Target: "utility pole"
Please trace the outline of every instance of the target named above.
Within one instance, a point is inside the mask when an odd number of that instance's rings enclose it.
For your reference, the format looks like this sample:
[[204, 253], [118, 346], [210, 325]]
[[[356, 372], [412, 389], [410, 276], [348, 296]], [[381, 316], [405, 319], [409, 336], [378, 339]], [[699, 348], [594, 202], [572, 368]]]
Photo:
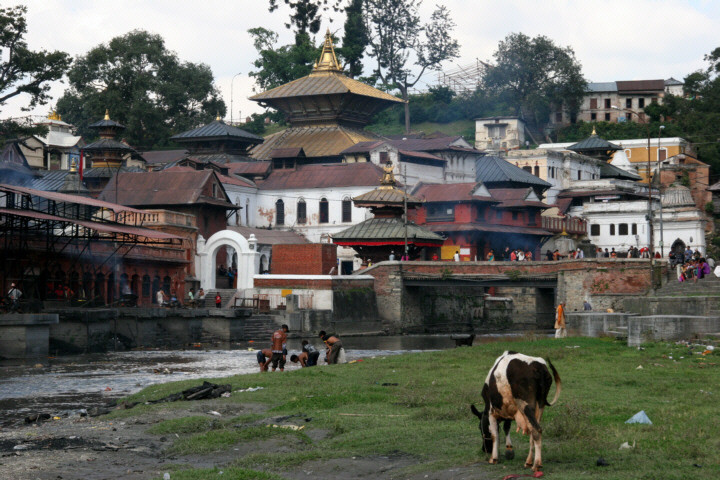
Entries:
[[403, 175], [404, 183], [403, 187], [404, 195], [404, 255], [409, 261], [408, 244], [408, 223], [407, 196], [407, 165], [403, 165]]
[[242, 73], [239, 72], [233, 76], [231, 80], [231, 87], [230, 114], [231, 114], [230, 119], [230, 123], [232, 126], [233, 122], [233, 98], [234, 100], [233, 92], [233, 87], [234, 79]]

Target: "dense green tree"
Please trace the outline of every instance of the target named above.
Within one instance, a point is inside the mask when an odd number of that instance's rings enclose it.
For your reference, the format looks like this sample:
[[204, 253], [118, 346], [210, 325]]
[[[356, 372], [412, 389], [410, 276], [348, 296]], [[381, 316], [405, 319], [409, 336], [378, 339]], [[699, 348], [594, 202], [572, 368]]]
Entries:
[[577, 113], [583, 97], [587, 83], [583, 77], [580, 65], [570, 47], [559, 47], [550, 39], [544, 36], [530, 37], [521, 33], [512, 33], [499, 43], [498, 48], [494, 55], [494, 65], [486, 69], [483, 82], [489, 93], [498, 97], [504, 102], [514, 106], [514, 113], [524, 119], [530, 126], [539, 131], [548, 123], [552, 107], [564, 104], [569, 109], [572, 118]]
[[167, 50], [163, 37], [140, 30], [135, 30], [125, 35], [113, 38], [109, 43], [96, 46], [85, 55], [78, 58], [68, 74], [70, 87], [58, 101], [57, 108], [68, 121], [76, 125], [83, 136], [90, 139], [97, 133], [88, 129], [88, 125], [102, 118], [106, 109], [110, 110], [111, 118], [125, 125], [124, 138], [132, 145], [138, 148], [149, 148], [168, 144], [170, 136], [212, 121], [216, 115], [225, 115], [226, 107], [213, 83], [213, 74], [207, 65], [181, 61], [174, 52]]
[[[27, 25], [26, 21], [27, 7], [23, 6], [0, 8], [0, 109], [10, 99], [19, 95], [27, 95], [29, 99], [25, 110], [48, 103], [50, 83], [63, 77], [72, 60], [67, 53], [59, 51], [33, 51], [29, 49], [24, 37], [27, 32]], [[37, 127], [23, 121], [14, 119], [0, 120], [0, 144], [9, 139], [35, 134], [45, 134], [47, 127]]]
[[[376, 62], [374, 73], [376, 77], [388, 90], [398, 90], [404, 100], [408, 101], [410, 89], [414, 87], [428, 70], [440, 70], [442, 62], [457, 57], [459, 52], [458, 42], [451, 36], [455, 25], [451, 18], [448, 9], [439, 5], [432, 14], [429, 22], [422, 25], [418, 10], [421, 0], [365, 0], [365, 17], [369, 40], [369, 56], [374, 58]], [[410, 106], [405, 104], [405, 122], [406, 132], [410, 132]]]
[[349, 4], [345, 9], [346, 19], [344, 26], [344, 33], [342, 41], [342, 47], [336, 49], [345, 62], [345, 73], [353, 78], [361, 76], [363, 71], [362, 59], [369, 42], [368, 32], [363, 17], [363, 6], [364, 0], [351, 0]]

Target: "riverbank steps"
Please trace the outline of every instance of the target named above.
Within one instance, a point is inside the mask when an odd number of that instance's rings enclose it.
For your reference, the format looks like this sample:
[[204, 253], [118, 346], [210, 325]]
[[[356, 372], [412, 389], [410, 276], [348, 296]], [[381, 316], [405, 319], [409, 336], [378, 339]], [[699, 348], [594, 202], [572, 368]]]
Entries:
[[[150, 433], [175, 437], [166, 455], [201, 454], [224, 461], [213, 469], [192, 469], [180, 462], [171, 472], [173, 480], [215, 478], [219, 470], [243, 472], [238, 478], [299, 478], [295, 473], [313, 470], [313, 478], [359, 478], [351, 471], [336, 470], [358, 459], [386, 458], [399, 459], [392, 478], [453, 478], [448, 474], [458, 467], [472, 478], [498, 478], [511, 473], [528, 473], [523, 467], [529, 439], [511, 430], [516, 459], [488, 466], [476, 418], [470, 413], [470, 403], [482, 408], [481, 387], [495, 359], [506, 349], [551, 359], [560, 374], [564, 387], [558, 405], [546, 408], [543, 419], [543, 470], [554, 479], [720, 478], [720, 458], [717, 454], [720, 419], [716, 413], [720, 381], [720, 356], [701, 346], [661, 342], [642, 345], [642, 349], [628, 347], [624, 342], [606, 338], [535, 339], [529, 336], [519, 340], [486, 343], [450, 350], [371, 358], [349, 364], [317, 367], [285, 372], [240, 375], [212, 381], [232, 384], [232, 397], [214, 401], [230, 405], [244, 405], [249, 413], [239, 416], [215, 416], [199, 405], [192, 414], [170, 415], [148, 427]], [[197, 380], [150, 386], [127, 400], [144, 402], [160, 398], [198, 384]], [[117, 421], [150, 413], [156, 409], [187, 408], [187, 401], [173, 404], [143, 405], [111, 413], [107, 419]], [[643, 409], [654, 424], [633, 426], [624, 422]], [[271, 448], [246, 448], [254, 442], [276, 439]], [[610, 466], [597, 467], [596, 460], [602, 456]], [[227, 452], [244, 452], [228, 462]], [[263, 387], [254, 391], [236, 392], [251, 387]], [[619, 449], [627, 441], [633, 448]], [[389, 474], [378, 472], [378, 479]]]

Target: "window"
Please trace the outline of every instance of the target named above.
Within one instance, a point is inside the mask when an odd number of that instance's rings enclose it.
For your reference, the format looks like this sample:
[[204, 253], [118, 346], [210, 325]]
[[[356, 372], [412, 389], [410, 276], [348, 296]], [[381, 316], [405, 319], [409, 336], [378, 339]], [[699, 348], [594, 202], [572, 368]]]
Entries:
[[598, 99], [596, 98], [591, 98], [590, 101], [590, 109], [597, 109], [598, 107]]
[[597, 114], [595, 113], [591, 113], [591, 121], [596, 121], [597, 119]]
[[651, 103], [656, 104], [658, 103], [658, 97], [652, 97], [651, 99]]
[[299, 199], [297, 205], [297, 223], [301, 224], [305, 224], [307, 221], [306, 203], [305, 203], [304, 199]]
[[329, 204], [327, 198], [321, 198], [319, 205], [319, 223], [329, 223]]
[[658, 156], [657, 160], [660, 161], [662, 161], [666, 159], [667, 157], [667, 149], [665, 148], [659, 148], [658, 151]]
[[638, 98], [638, 108], [644, 108], [645, 106], [645, 98]]
[[148, 297], [150, 296], [151, 288], [151, 281], [149, 275], [143, 275], [142, 280], [142, 297]]
[[538, 177], [540, 177], [540, 167], [536, 165], [534, 168], [534, 175]]
[[625, 149], [624, 151], [626, 155], [628, 158], [629, 159], [630, 159], [632, 154], [632, 150], [630, 149]]
[[245, 203], [245, 224], [246, 226], [250, 226], [250, 219], [249, 214], [250, 216], [249, 209], [250, 211], [249, 204], [249, 199], [246, 198]]
[[528, 213], [527, 218], [528, 216], [528, 225], [531, 226], [536, 226], [536, 214], [534, 213]]
[[633, 223], [631, 226], [631, 231], [632, 235], [637, 235], [638, 233], [637, 224]]
[[530, 166], [525, 166], [521, 168], [526, 171], [527, 171], [527, 172], [532, 174], [532, 167]]
[[604, 103], [606, 109], [610, 109], [611, 107], [611, 101], [610, 99], [606, 99], [605, 98]]
[[607, 121], [611, 121], [611, 114], [609, 113], [605, 113], [604, 116], [604, 120]]
[[496, 219], [501, 220], [502, 220], [502, 211], [498, 210], [496, 212]]
[[518, 220], [518, 212], [514, 211], [512, 213], [512, 220]]
[[388, 160], [389, 162], [389, 153], [385, 151], [379, 153], [380, 163], [383, 164], [387, 163]]
[[616, 229], [614, 224], [610, 224], [610, 235], [614, 236], [616, 233]]
[[582, 173], [581, 170], [578, 170], [577, 173], [577, 180], [581, 180]]
[[620, 224], [619, 225], [619, 235], [628, 235], [628, 224], [622, 223]]
[[590, 227], [590, 235], [593, 236], [599, 236], [600, 234], [600, 225], [596, 224], [592, 224]]
[[285, 224], [285, 220], [284, 203], [282, 199], [278, 199], [276, 203], [276, 224], [279, 225], [283, 225]]
[[632, 105], [633, 103], [632, 98], [627, 98], [625, 102], [625, 107], [629, 109], [632, 109]]
[[562, 112], [556, 112], [555, 115], [555, 121], [558, 123], [562, 122]]
[[454, 221], [454, 204], [449, 204], [436, 203], [434, 204], [430, 204], [427, 208], [427, 221]]
[[352, 205], [351, 200], [347, 198], [342, 200], [342, 222], [347, 223], [352, 222], [352, 208], [351, 210]]
[[218, 197], [217, 188], [217, 184], [213, 184], [212, 187], [212, 196], [216, 198]]

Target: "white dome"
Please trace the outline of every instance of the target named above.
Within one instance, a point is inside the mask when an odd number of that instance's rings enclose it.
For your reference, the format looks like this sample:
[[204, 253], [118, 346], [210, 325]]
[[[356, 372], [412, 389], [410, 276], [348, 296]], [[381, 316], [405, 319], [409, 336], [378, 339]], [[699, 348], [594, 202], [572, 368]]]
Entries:
[[623, 170], [630, 173], [638, 174], [636, 167], [632, 165], [624, 150], [620, 150], [615, 152], [613, 157], [610, 163], [614, 166]]

